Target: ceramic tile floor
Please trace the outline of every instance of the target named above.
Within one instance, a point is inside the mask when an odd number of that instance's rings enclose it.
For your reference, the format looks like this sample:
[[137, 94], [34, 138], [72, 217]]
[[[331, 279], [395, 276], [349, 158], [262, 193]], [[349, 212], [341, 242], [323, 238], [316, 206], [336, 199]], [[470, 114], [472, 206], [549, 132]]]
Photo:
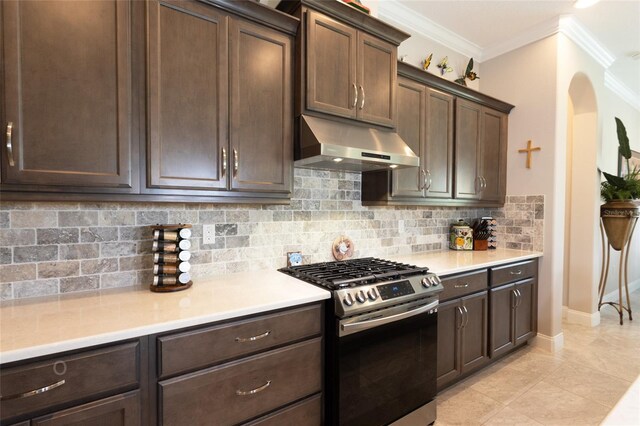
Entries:
[[438, 398], [438, 408], [436, 426], [460, 425], [597, 425], [603, 420], [611, 409], [640, 374], [640, 289], [631, 294], [631, 304], [636, 313], [636, 321], [631, 321], [625, 316], [624, 325], [620, 327], [617, 313], [614, 308], [606, 306], [601, 309], [601, 325], [594, 328], [563, 323], [564, 339], [564, 349], [554, 354], [528, 346], [519, 350], [462, 382], [444, 391]]

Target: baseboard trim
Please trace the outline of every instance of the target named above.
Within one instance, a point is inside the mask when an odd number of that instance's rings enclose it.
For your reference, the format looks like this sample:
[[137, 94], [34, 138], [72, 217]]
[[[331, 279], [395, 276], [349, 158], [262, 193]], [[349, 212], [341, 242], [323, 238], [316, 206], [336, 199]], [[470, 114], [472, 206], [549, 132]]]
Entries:
[[563, 306], [563, 318], [567, 323], [581, 325], [590, 327], [594, 327], [600, 324], [600, 312], [598, 311], [594, 313], [589, 314], [584, 312], [571, 309], [566, 306]]
[[[618, 288], [604, 295], [603, 302], [616, 302], [619, 300], [618, 293]], [[631, 282], [630, 281], [628, 288], [630, 293], [640, 289], [640, 279], [637, 279]], [[624, 294], [624, 287], [623, 290], [623, 300], [626, 301], [626, 294]]]
[[559, 351], [563, 348], [564, 342], [564, 336], [562, 332], [554, 336], [549, 336], [539, 333], [537, 335], [530, 344], [535, 347], [540, 348], [548, 352], [554, 353]]

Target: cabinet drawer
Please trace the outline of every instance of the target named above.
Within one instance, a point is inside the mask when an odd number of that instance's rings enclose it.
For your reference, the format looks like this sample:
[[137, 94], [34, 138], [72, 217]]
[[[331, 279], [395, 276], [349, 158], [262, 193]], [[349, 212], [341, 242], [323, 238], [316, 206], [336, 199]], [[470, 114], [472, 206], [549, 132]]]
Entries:
[[300, 402], [254, 421], [247, 423], [246, 426], [280, 426], [285, 425], [308, 426], [320, 426], [322, 423], [322, 398], [320, 394], [309, 398]]
[[444, 289], [440, 295], [440, 299], [442, 301], [462, 296], [486, 289], [488, 284], [488, 274], [486, 270], [481, 270], [468, 273], [442, 278], [442, 282]]
[[491, 286], [494, 287], [504, 284], [532, 277], [536, 275], [537, 271], [537, 260], [528, 260], [530, 261], [521, 262], [504, 266], [494, 267], [490, 268], [491, 274]]
[[[132, 342], [124, 344], [98, 349], [5, 369], [0, 372], [0, 388], [3, 395], [0, 405], [3, 420], [31, 412], [82, 399], [86, 400], [95, 395], [102, 394], [112, 391], [137, 387], [139, 382], [140, 342]], [[32, 392], [42, 389], [41, 393]]]
[[322, 375], [321, 350], [321, 337], [238, 361], [171, 379], [159, 383], [160, 416], [163, 425], [212, 425], [235, 424], [255, 417], [296, 400], [320, 391]]
[[240, 356], [253, 353], [293, 341], [321, 334], [321, 304], [311, 306], [250, 319], [162, 337], [158, 338], [158, 348], [159, 356], [158, 375], [162, 378], [179, 373], [193, 370], [211, 365]]
[[133, 391], [126, 394], [122, 394], [85, 404], [62, 411], [51, 414], [32, 420], [31, 425], [36, 426], [94, 425], [123, 426], [137, 426], [141, 424], [140, 413], [140, 391]]

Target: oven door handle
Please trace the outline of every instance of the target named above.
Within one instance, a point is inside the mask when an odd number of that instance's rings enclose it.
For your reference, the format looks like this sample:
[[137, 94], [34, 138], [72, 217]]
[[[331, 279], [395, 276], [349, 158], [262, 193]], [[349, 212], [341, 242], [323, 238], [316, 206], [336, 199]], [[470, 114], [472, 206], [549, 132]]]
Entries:
[[433, 302], [408, 311], [386, 317], [378, 318], [360, 322], [343, 324], [340, 324], [340, 329], [339, 336], [341, 337], [382, 325], [398, 321], [421, 314], [438, 307], [439, 301], [437, 300]]

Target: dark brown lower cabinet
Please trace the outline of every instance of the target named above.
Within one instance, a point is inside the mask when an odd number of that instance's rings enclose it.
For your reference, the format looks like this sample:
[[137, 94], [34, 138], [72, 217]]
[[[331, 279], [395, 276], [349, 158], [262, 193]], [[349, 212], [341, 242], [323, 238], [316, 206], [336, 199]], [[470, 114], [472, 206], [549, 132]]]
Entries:
[[271, 351], [237, 362], [199, 371], [164, 381], [159, 383], [159, 393], [161, 425], [186, 425], [237, 424], [278, 408], [290, 402], [320, 392], [322, 383], [321, 338], [311, 340]]
[[26, 360], [0, 366], [0, 387], [2, 394], [0, 401], [0, 425], [26, 424], [51, 426], [76, 424], [87, 425], [139, 425], [145, 421], [146, 413], [143, 403], [146, 394], [147, 360], [147, 338], [143, 337], [132, 341], [119, 342], [105, 346], [55, 355], [36, 361]]
[[481, 367], [488, 361], [487, 344], [488, 296], [486, 291], [481, 292], [443, 303], [438, 309], [438, 347], [437, 384], [439, 389], [443, 388], [461, 375], [466, 374]]
[[136, 426], [141, 424], [140, 417], [140, 391], [135, 391], [103, 399], [44, 416], [31, 420], [31, 426], [59, 426], [76, 424], [86, 426]]
[[536, 281], [535, 277], [491, 289], [490, 301], [491, 305], [491, 323], [490, 354], [492, 358], [507, 352], [515, 347], [525, 343], [536, 334]]

